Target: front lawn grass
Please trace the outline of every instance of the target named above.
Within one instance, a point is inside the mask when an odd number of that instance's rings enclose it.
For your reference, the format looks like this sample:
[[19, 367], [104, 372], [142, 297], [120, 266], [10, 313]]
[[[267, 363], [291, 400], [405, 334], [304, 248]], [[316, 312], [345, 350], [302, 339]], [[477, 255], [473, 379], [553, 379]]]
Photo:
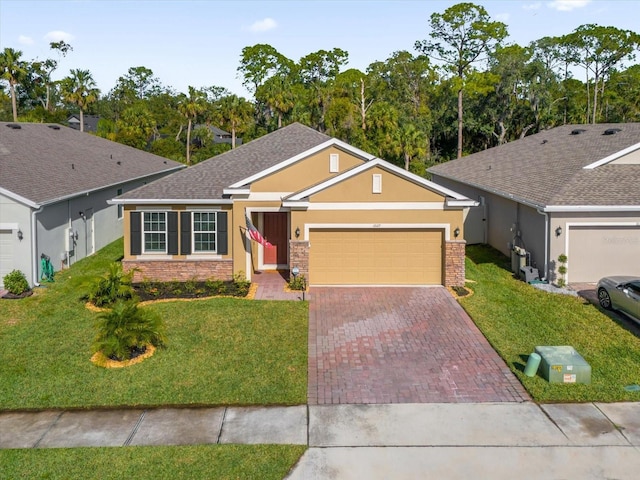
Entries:
[[[468, 246], [467, 250], [466, 277], [475, 282], [466, 284], [475, 292], [472, 296], [461, 298], [460, 302], [489, 341], [511, 368], [535, 400], [539, 402], [598, 402], [640, 401], [640, 393], [624, 391], [624, 387], [631, 384], [640, 384], [640, 339], [592, 304], [581, 298], [541, 291], [513, 277], [509, 269], [509, 259], [487, 246]], [[537, 346], [572, 345], [592, 367], [592, 384], [550, 384], [540, 376], [528, 377], [523, 372], [528, 356]]]
[[308, 309], [306, 302], [258, 301], [235, 298], [219, 298], [181, 302], [156, 303], [146, 307], [156, 311], [167, 321], [167, 349], [159, 349], [154, 356], [137, 365], [119, 369], [107, 369], [95, 366], [90, 361], [96, 314], [88, 310], [81, 299], [87, 292], [92, 279], [105, 273], [110, 263], [121, 258], [122, 239], [56, 275], [55, 281], [37, 290], [33, 296], [19, 300], [0, 300], [0, 409], [93, 408], [97, 407], [183, 405], [235, 405], [302, 404], [306, 403]]
[[202, 446], [150, 447], [86, 448], [62, 449], [26, 449], [0, 450], [1, 477], [16, 479], [83, 479], [89, 477], [118, 480], [129, 478], [137, 480], [166, 479], [243, 479], [280, 480], [286, 475], [305, 450], [305, 446], [265, 445], [207, 445]]

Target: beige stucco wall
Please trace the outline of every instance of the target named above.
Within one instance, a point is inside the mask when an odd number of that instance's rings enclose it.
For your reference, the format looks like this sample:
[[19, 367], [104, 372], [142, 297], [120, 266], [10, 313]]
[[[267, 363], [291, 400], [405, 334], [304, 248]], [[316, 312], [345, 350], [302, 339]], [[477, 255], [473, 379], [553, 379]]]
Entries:
[[640, 149], [635, 151], [621, 157], [610, 163], [611, 165], [618, 164], [618, 165], [625, 164], [629, 164], [640, 165]]
[[[357, 175], [346, 179], [316, 194], [311, 197], [313, 202], [444, 202], [444, 197], [440, 194], [432, 191], [399, 177], [395, 174], [379, 167], [375, 167], [366, 170]], [[381, 175], [382, 185], [381, 193], [373, 193], [373, 175]]]
[[462, 236], [462, 210], [317, 210], [299, 211], [293, 210], [291, 214], [291, 228], [294, 232], [298, 226], [302, 232], [300, 240], [309, 240], [304, 237], [305, 227], [312, 224], [320, 224], [361, 225], [369, 225], [416, 224], [444, 224], [451, 225], [451, 232], [457, 227], [461, 229], [460, 239]]
[[[294, 192], [324, 180], [355, 166], [361, 164], [364, 160], [335, 147], [330, 147], [301, 160], [285, 168], [256, 181], [251, 184], [251, 192]], [[339, 172], [335, 173], [330, 172], [330, 154], [339, 154]]]

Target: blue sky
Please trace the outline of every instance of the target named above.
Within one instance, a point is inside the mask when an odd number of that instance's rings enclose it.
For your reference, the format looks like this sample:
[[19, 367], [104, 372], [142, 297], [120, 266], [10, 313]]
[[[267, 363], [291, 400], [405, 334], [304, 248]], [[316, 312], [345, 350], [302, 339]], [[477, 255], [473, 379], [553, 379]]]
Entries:
[[[261, 43], [269, 44], [282, 54], [295, 61], [312, 52], [341, 48], [349, 53], [349, 67], [365, 71], [369, 64], [389, 58], [394, 51], [405, 50], [416, 53], [413, 47], [416, 40], [428, 39], [428, 20], [433, 12], [441, 13], [459, 1], [393, 0], [264, 0], [260, 1], [186, 0], [0, 0], [0, 50], [9, 47], [22, 51], [24, 60], [53, 58], [57, 55], [49, 49], [49, 42], [63, 40], [73, 45], [73, 50], [61, 63], [53, 78], [62, 78], [73, 68], [89, 69], [102, 92], [107, 93], [130, 67], [139, 66], [150, 68], [163, 84], [185, 93], [189, 87], [221, 86], [239, 95], [250, 96], [242, 86], [237, 74], [242, 48]], [[522, 45], [545, 36], [563, 35], [584, 24], [590, 23], [640, 31], [640, 0], [563, 0], [547, 1], [527, 0], [473, 1], [486, 8], [491, 17], [507, 24], [510, 36], [507, 41]]]

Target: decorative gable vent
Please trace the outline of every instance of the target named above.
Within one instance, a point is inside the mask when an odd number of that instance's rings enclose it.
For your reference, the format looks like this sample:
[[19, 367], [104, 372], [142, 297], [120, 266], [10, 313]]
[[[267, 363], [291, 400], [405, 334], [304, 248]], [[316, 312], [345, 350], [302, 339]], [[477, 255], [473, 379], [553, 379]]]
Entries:
[[21, 129], [21, 126], [17, 124], [7, 124], [7, 128], [8, 127], [15, 130], [20, 129]]
[[338, 173], [339, 171], [339, 154], [330, 154], [330, 173]]
[[575, 129], [571, 131], [571, 135], [579, 135], [585, 132], [587, 130], [585, 129]]
[[612, 128], [604, 131], [603, 135], [612, 135], [616, 134], [616, 133], [621, 131], [621, 129], [619, 128]]
[[383, 193], [382, 192], [382, 175], [380, 174], [373, 174], [372, 177], [372, 193], [377, 194]]

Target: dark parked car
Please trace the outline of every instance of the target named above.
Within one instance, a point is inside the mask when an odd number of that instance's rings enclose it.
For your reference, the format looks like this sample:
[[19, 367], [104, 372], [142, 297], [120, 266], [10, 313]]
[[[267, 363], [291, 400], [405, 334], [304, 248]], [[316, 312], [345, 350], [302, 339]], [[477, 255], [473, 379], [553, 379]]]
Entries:
[[598, 299], [601, 306], [606, 309], [614, 309], [622, 312], [640, 322], [640, 277], [626, 276], [612, 276], [602, 278], [597, 285], [597, 289]]

